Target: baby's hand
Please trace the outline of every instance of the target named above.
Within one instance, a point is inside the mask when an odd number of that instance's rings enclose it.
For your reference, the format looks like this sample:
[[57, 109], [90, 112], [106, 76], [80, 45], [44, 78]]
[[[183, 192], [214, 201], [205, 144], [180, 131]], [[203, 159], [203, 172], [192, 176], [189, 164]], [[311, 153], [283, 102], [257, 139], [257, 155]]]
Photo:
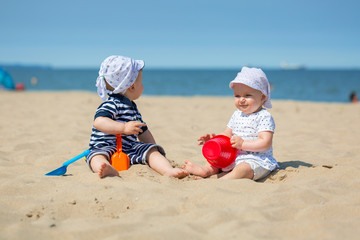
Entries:
[[211, 134], [207, 134], [203, 136], [198, 139], [199, 143], [199, 145], [203, 145], [204, 143], [208, 141], [213, 137], [216, 135], [213, 133]]
[[230, 140], [232, 147], [238, 149], [242, 149], [242, 145], [244, 141], [241, 137], [236, 136], [232, 136]]
[[134, 134], [138, 135], [138, 134], [143, 132], [141, 128], [139, 127], [144, 126], [146, 126], [146, 124], [138, 121], [130, 121], [125, 123], [124, 132], [124, 134], [128, 135], [132, 135]]

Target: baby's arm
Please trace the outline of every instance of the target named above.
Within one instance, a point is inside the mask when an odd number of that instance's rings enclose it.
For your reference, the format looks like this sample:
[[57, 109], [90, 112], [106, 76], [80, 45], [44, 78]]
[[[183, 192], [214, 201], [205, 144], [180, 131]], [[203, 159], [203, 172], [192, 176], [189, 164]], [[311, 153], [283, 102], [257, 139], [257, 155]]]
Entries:
[[142, 132], [141, 128], [139, 127], [143, 126], [147, 125], [138, 121], [131, 121], [124, 123], [118, 122], [111, 119], [107, 117], [105, 117], [99, 116], [101, 117], [97, 117], [94, 121], [94, 127], [100, 131], [110, 134], [123, 134], [127, 135], [138, 134]]
[[231, 137], [231, 142], [233, 147], [239, 149], [241, 149], [245, 151], [259, 152], [264, 151], [270, 148], [272, 144], [273, 134], [273, 132], [267, 131], [263, 131], [258, 134], [258, 139], [254, 140], [244, 140], [240, 137], [236, 136]]
[[138, 136], [139, 140], [142, 142], [147, 143], [151, 143], [156, 144], [155, 140], [151, 133], [149, 129], [147, 130]]
[[[207, 134], [203, 136], [202, 136], [198, 139], [199, 143], [199, 145], [203, 145], [204, 143], [208, 141], [215, 136], [217, 135], [213, 133], [211, 134]], [[220, 135], [224, 135], [229, 137], [230, 139], [232, 135], [232, 130], [228, 127], [227, 126], [224, 132], [219, 134]]]
[[228, 127], [226, 127], [225, 131], [221, 134], [227, 136], [230, 138], [232, 137], [233, 133], [232, 134], [232, 129]]

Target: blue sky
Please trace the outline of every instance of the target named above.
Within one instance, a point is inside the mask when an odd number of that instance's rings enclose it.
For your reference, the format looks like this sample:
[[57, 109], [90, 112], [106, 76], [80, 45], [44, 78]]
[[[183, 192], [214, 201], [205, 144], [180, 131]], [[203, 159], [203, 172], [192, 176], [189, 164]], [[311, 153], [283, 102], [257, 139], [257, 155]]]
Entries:
[[360, 68], [360, 0], [301, 0], [297, 1], [285, 0], [223, 0], [219, 1], [191, 0], [172, 1], [168, 0], [99, 0], [95, 1], [67, 0], [56, 1], [46, 0], [21, 1], [17, 0], [0, 0], [1, 11], [0, 18], [1, 35], [0, 40], [0, 64], [31, 64], [50, 65], [54, 67], [98, 67], [103, 59], [110, 55], [122, 55], [145, 60], [147, 66], [173, 68], [183, 67], [228, 68], [250, 65], [262, 67], [278, 67], [284, 62], [291, 64], [303, 64], [310, 68]]

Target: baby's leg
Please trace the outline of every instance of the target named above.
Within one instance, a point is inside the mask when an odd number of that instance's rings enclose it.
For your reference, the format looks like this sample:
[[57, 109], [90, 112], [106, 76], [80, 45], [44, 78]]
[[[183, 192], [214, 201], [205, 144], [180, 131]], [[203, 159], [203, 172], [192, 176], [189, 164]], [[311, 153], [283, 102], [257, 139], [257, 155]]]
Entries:
[[193, 163], [189, 161], [185, 161], [185, 163], [183, 167], [186, 170], [191, 174], [205, 178], [213, 175], [218, 173], [219, 171], [219, 169], [213, 167], [209, 164], [208, 163], [204, 166], [201, 166], [197, 164]]
[[234, 168], [232, 171], [219, 178], [222, 179], [239, 179], [244, 178], [253, 179], [254, 173], [253, 169], [251, 167], [248, 163], [241, 163], [234, 167]]
[[152, 148], [147, 155], [147, 159], [150, 167], [162, 175], [178, 178], [180, 179], [185, 177], [188, 176], [188, 172], [182, 169], [177, 168], [173, 168], [169, 161], [155, 148]]
[[107, 176], [119, 176], [119, 174], [117, 170], [111, 166], [109, 162], [104, 155], [95, 155], [91, 160], [90, 165], [93, 171], [97, 173], [101, 179]]

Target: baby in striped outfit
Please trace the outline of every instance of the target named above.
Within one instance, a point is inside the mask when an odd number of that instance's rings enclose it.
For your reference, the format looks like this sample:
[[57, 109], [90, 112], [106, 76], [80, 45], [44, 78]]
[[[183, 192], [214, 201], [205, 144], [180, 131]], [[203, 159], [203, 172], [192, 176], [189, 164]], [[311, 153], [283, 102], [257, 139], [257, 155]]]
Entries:
[[90, 152], [86, 159], [86, 161], [92, 171], [98, 173], [100, 178], [108, 176], [119, 176], [118, 171], [110, 165], [111, 156], [116, 152], [116, 135], [122, 134], [122, 151], [129, 156], [131, 165], [136, 164], [147, 164], [154, 170], [162, 175], [179, 178], [182, 178], [188, 175], [188, 171], [178, 168], [173, 168], [169, 161], [166, 159], [164, 150], [161, 146], [156, 144], [155, 140], [143, 119], [134, 101], [141, 96], [144, 88], [142, 82], [142, 73], [144, 66], [144, 62], [121, 56], [110, 56], [104, 60], [100, 67], [99, 76], [96, 81], [97, 91], [103, 102], [98, 108], [95, 114], [93, 127], [89, 145]]

